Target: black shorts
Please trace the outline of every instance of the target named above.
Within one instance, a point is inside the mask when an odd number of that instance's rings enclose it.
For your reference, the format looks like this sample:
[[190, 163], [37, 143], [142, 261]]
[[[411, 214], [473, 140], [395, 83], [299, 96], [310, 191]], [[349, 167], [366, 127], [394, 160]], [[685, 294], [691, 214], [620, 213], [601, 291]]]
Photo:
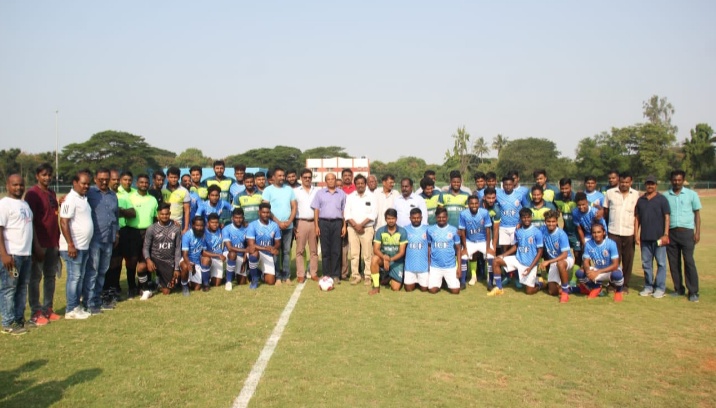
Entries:
[[122, 255], [127, 258], [143, 258], [142, 253], [146, 229], [142, 229], [142, 230], [130, 227], [125, 227], [120, 230], [120, 241], [119, 245], [121, 248]]
[[159, 282], [159, 286], [163, 288], [168, 288], [173, 278], [174, 269], [173, 265], [159, 260], [153, 260], [156, 266], [156, 273]]

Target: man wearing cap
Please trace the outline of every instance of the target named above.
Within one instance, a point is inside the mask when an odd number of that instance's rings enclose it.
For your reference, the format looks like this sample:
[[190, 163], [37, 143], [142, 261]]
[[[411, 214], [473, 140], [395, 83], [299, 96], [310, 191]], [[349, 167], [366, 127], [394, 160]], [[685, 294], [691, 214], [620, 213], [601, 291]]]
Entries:
[[[645, 281], [644, 288], [638, 295], [642, 296], [652, 296], [656, 299], [664, 297], [666, 281], [666, 246], [668, 242], [670, 219], [670, 210], [669, 203], [665, 197], [657, 192], [657, 181], [655, 176], [650, 175], [645, 179], [646, 193], [637, 200], [635, 215], [636, 219], [634, 230], [636, 244], [641, 246], [641, 255]], [[653, 273], [653, 262], [655, 258], [657, 263], [657, 272], [655, 277]]]
[[669, 225], [669, 242], [667, 251], [672, 279], [674, 283], [675, 296], [683, 296], [685, 292], [681, 269], [682, 264], [681, 257], [683, 258], [685, 285], [689, 295], [689, 302], [699, 302], [699, 290], [698, 275], [693, 255], [695, 247], [699, 242], [701, 222], [700, 213], [701, 205], [699, 197], [694, 191], [684, 187], [685, 174], [684, 170], [676, 170], [671, 172], [670, 177], [672, 187], [665, 195], [669, 203], [672, 215]]
[[618, 250], [624, 276], [623, 292], [628, 293], [629, 282], [632, 271], [635, 248], [634, 234], [635, 218], [635, 208], [640, 193], [632, 188], [632, 177], [630, 173], [623, 172], [617, 176], [618, 183], [617, 186], [609, 189], [604, 193], [605, 197], [603, 205], [604, 213], [604, 218], [608, 220], [608, 237], [616, 243]]

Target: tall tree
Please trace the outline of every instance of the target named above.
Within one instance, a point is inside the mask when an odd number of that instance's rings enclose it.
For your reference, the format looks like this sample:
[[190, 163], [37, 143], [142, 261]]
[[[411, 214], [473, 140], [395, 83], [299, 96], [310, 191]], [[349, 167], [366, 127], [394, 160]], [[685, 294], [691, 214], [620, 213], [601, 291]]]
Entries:
[[380, 180], [384, 174], [392, 174], [396, 177], [396, 181], [399, 182], [401, 178], [406, 177], [411, 178], [414, 183], [414, 189], [417, 190], [419, 182], [422, 178], [423, 172], [429, 167], [423, 159], [411, 156], [407, 157], [401, 157], [396, 161], [387, 163], [379, 161], [371, 161], [370, 166], [370, 172]]
[[675, 140], [675, 136], [665, 125], [650, 123], [645, 123], [618, 129], [615, 135], [617, 141], [626, 148], [626, 154], [629, 160], [629, 168], [634, 177], [654, 175], [660, 178], [665, 178], [675, 161], [675, 155], [671, 148]]
[[468, 168], [471, 158], [471, 152], [470, 135], [466, 130], [465, 126], [460, 127], [452, 136], [454, 142], [452, 150], [447, 150], [445, 154], [445, 162], [453, 158], [457, 159], [459, 169], [463, 175], [467, 174]]
[[205, 156], [201, 150], [197, 148], [188, 148], [182, 152], [174, 158], [173, 164], [178, 167], [190, 167], [196, 165], [203, 167], [209, 167], [213, 164], [213, 159], [209, 157]]
[[643, 102], [643, 116], [652, 124], [664, 126], [671, 134], [676, 135], [678, 128], [670, 123], [675, 112], [673, 105], [669, 102], [666, 97], [661, 98], [657, 95], [653, 95], [649, 100]]
[[335, 157], [346, 158], [352, 157], [346, 152], [344, 147], [334, 146], [327, 146], [325, 147], [317, 147], [305, 150], [301, 155], [301, 159], [305, 164], [305, 160], [311, 158], [331, 158]]
[[[538, 168], [546, 168], [550, 180], [555, 180], [561, 177], [568, 176], [568, 174], [563, 173], [565, 165], [560, 159], [560, 153], [557, 149], [556, 145], [553, 141], [542, 138], [526, 138], [513, 140], [503, 148], [497, 166], [497, 172], [500, 177], [504, 175], [511, 170], [516, 170], [525, 175], [525, 180], [530, 180], [532, 172]], [[528, 172], [530, 176], [526, 176]]]
[[20, 167], [17, 161], [18, 156], [21, 154], [21, 150], [16, 148], [9, 149], [0, 150], [0, 180], [2, 180], [4, 186], [8, 176], [18, 172]]
[[241, 163], [249, 167], [262, 167], [270, 169], [274, 167], [279, 166], [285, 169], [295, 169], [299, 170], [306, 165], [301, 160], [301, 150], [293, 147], [283, 146], [276, 146], [272, 148], [260, 148], [247, 151], [241, 154], [229, 156], [224, 159], [229, 166], [236, 164]]
[[70, 176], [80, 169], [88, 168], [94, 170], [100, 166], [124, 170], [128, 169], [136, 174], [146, 172], [163, 167], [156, 158], [163, 157], [176, 156], [173, 152], [155, 147], [146, 142], [144, 137], [121, 131], [104, 131], [92, 135], [89, 140], [82, 143], [75, 143], [65, 146], [61, 152], [60, 175]]
[[498, 159], [499, 158], [501, 151], [506, 147], [509, 142], [509, 139], [501, 134], [498, 134], [493, 138], [491, 146], [493, 150], [497, 152]]
[[589, 175], [593, 175], [599, 177], [606, 175], [608, 171], [614, 169], [618, 171], [623, 171], [629, 169], [630, 164], [629, 159], [626, 155], [626, 149], [621, 140], [617, 136], [621, 129], [613, 128], [611, 132], [603, 132], [590, 138], [580, 140], [576, 152], [575, 162], [576, 166], [576, 173], [573, 174], [580, 178]]
[[478, 157], [480, 164], [484, 156], [489, 153], [490, 149], [485, 140], [484, 137], [480, 137], [476, 139], [473, 145], [473, 154]]
[[708, 124], [703, 123], [697, 124], [694, 129], [690, 130], [691, 137], [684, 142], [683, 147], [683, 151], [685, 158], [685, 165], [692, 180], [698, 180], [705, 173], [707, 169], [713, 166], [716, 155], [716, 148], [714, 145], [716, 142], [713, 129]]

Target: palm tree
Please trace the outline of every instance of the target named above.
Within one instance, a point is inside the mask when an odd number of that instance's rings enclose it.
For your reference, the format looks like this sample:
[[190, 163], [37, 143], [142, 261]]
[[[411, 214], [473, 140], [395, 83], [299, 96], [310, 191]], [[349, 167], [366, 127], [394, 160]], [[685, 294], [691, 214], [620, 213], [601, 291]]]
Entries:
[[499, 134], [493, 138], [492, 144], [491, 146], [497, 153], [498, 158], [501, 151], [509, 142], [509, 138], [505, 137], [500, 134]]
[[474, 142], [473, 147], [473, 154], [474, 154], [478, 157], [480, 162], [482, 162], [482, 157], [488, 153], [489, 153], [490, 149], [487, 144], [483, 137], [480, 137]]

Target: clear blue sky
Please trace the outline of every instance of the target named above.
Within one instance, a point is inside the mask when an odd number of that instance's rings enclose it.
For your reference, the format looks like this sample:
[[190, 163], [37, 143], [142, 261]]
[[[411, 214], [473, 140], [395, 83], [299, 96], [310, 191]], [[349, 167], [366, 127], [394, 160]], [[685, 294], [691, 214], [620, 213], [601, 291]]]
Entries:
[[554, 140], [564, 156], [573, 157], [578, 141], [602, 131], [643, 121], [641, 104], [653, 94], [667, 97], [677, 110], [674, 119], [681, 141], [698, 122], [716, 125], [713, 97], [716, 93], [716, 1], [604, 1], [600, 2], [550, 1], [489, 2], [477, 1], [305, 1], [301, 2], [95, 1], [7, 1], [0, 2], [0, 148], [19, 147], [29, 152], [55, 150], [55, 110], [59, 108], [60, 146], [85, 140], [97, 132], [108, 129], [121, 130], [144, 136], [150, 144], [177, 152], [195, 146], [214, 158], [277, 144], [306, 148], [340, 144], [351, 154], [389, 162], [403, 156], [418, 156], [430, 163], [441, 163], [456, 128], [464, 124], [474, 139], [482, 135], [489, 142], [498, 132], [510, 138], [542, 137]]

